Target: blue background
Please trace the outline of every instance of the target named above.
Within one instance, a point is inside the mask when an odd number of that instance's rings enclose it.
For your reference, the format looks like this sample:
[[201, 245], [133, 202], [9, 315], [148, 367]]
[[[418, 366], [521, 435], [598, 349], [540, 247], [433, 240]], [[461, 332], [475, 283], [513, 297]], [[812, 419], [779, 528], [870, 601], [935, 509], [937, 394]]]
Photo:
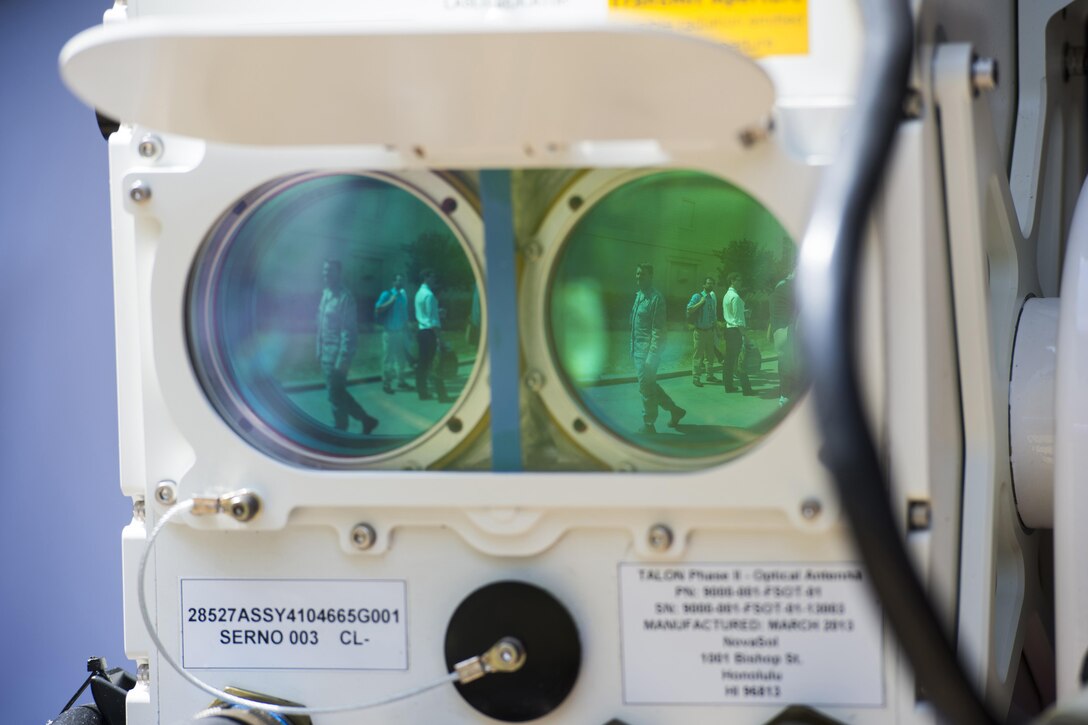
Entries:
[[121, 495], [118, 480], [115, 373], [107, 153], [92, 112], [67, 92], [57, 74], [57, 54], [69, 37], [100, 22], [109, 0], [0, 0], [0, 325], [0, 485], [3, 522], [0, 526], [0, 650], [5, 656], [3, 723], [36, 725], [54, 717], [85, 677], [86, 658], [104, 655], [112, 666], [135, 667], [124, 658], [122, 629], [120, 531], [131, 518], [130, 501]]

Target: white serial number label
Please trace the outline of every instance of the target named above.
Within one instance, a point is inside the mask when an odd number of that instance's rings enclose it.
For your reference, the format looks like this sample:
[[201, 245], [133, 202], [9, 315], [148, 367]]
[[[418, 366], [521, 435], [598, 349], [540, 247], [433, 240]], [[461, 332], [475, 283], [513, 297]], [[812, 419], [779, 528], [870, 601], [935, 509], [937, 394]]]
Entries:
[[182, 624], [182, 665], [188, 669], [349, 669], [407, 670], [406, 582], [395, 580], [262, 580], [184, 579], [180, 580]]
[[784, 704], [800, 702], [817, 705], [874, 706], [883, 705], [883, 619], [860, 566], [852, 564], [789, 564], [759, 565], [687, 565], [671, 567], [623, 564], [619, 566], [623, 641], [623, 679], [626, 704]]

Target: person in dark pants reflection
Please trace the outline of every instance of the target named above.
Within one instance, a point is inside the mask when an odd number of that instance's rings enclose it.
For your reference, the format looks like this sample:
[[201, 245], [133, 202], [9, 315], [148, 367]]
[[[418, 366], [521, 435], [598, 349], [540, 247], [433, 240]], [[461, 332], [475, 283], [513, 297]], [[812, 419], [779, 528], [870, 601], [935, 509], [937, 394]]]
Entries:
[[[441, 326], [438, 303], [431, 287], [435, 281], [435, 273], [427, 268], [421, 275], [421, 284], [415, 296], [415, 311], [418, 328], [417, 336], [419, 353], [416, 369], [416, 385], [418, 396], [421, 400], [432, 399], [428, 389], [428, 378], [431, 374], [440, 342], [439, 334]], [[449, 400], [442, 379], [434, 374], [434, 386], [439, 402], [448, 404]]]
[[738, 388], [733, 383], [734, 371], [739, 380], [745, 396], [754, 395], [747, 372], [743, 365], [737, 365], [744, 343], [744, 333], [746, 326], [746, 311], [744, 303], [738, 292], [744, 281], [740, 274], [734, 273], [727, 278], [729, 288], [723, 299], [723, 316], [725, 324], [725, 358], [723, 362], [723, 380], [725, 392], [737, 392]]
[[795, 274], [791, 272], [786, 278], [778, 282], [770, 297], [770, 318], [768, 326], [768, 337], [773, 345], [778, 361], [778, 371], [780, 383], [779, 406], [785, 406], [798, 394], [800, 388], [797, 369], [795, 345], [796, 309], [794, 285]]
[[408, 369], [406, 331], [408, 320], [408, 308], [403, 274], [395, 274], [392, 287], [382, 292], [375, 305], [375, 318], [380, 321], [384, 329], [382, 335], [383, 361], [383, 391], [387, 394], [394, 394], [393, 384], [395, 379], [400, 390], [412, 390], [406, 381]]
[[713, 376], [712, 368], [715, 357], [715, 343], [717, 304], [713, 288], [714, 280], [708, 276], [704, 280], [703, 289], [693, 295], [686, 308], [688, 318], [693, 327], [692, 384], [697, 387], [702, 387], [701, 377], [705, 371], [707, 382], [716, 383], [718, 379]]
[[657, 382], [657, 372], [665, 342], [666, 328], [666, 306], [663, 296], [652, 286], [653, 269], [651, 265], [643, 263], [636, 268], [635, 280], [638, 288], [630, 316], [630, 323], [632, 328], [630, 351], [635, 368], [643, 407], [643, 433], [656, 433], [655, 424], [659, 407], [672, 413], [668, 425], [675, 429], [686, 412], [669, 397]]
[[334, 424], [338, 430], [347, 431], [351, 417], [361, 421], [363, 434], [370, 434], [379, 424], [378, 419], [369, 415], [347, 389], [347, 375], [356, 350], [358, 335], [356, 302], [353, 296], [343, 283], [341, 262], [337, 260], [326, 260], [323, 265], [324, 290], [319, 305], [317, 320], [316, 354], [322, 372], [326, 378], [328, 399], [332, 409]]

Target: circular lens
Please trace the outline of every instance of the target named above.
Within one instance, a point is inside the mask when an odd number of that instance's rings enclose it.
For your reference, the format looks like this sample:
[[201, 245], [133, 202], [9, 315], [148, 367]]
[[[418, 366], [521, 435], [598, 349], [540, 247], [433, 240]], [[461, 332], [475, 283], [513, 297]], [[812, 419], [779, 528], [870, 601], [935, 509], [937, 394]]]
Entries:
[[700, 172], [667, 171], [641, 176], [607, 190], [573, 220], [551, 272], [548, 323], [553, 355], [568, 387], [591, 417], [611, 434], [647, 453], [671, 459], [719, 459], [752, 444], [778, 422], [802, 390], [797, 362], [793, 278], [796, 248], [788, 233], [764, 206], [733, 184]]
[[[310, 175], [277, 180], [248, 194], [215, 226], [198, 255], [191, 282], [188, 308], [190, 345], [198, 375], [218, 413], [249, 443], [283, 460], [315, 466], [348, 467], [394, 459], [440, 432], [463, 427], [441, 425], [472, 386], [483, 341], [479, 270], [451, 213], [475, 214], [470, 203], [455, 204], [448, 214], [422, 190], [392, 177], [354, 174]], [[454, 192], [432, 176], [427, 183], [440, 186], [438, 199], [449, 199]]]

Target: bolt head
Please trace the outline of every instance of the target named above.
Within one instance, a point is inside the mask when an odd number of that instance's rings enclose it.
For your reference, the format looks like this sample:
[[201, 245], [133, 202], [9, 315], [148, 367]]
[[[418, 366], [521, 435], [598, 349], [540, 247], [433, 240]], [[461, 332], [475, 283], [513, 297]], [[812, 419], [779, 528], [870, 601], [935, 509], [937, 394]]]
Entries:
[[807, 520], [812, 520], [818, 517], [822, 511], [822, 504], [818, 499], [810, 498], [803, 501], [801, 505], [800, 510], [802, 517]]
[[137, 147], [137, 152], [142, 158], [149, 159], [156, 159], [161, 156], [163, 148], [161, 140], [157, 137], [152, 135], [148, 135], [141, 140]]
[[536, 261], [540, 259], [543, 253], [543, 249], [540, 243], [536, 241], [532, 241], [525, 246], [523, 250], [524, 256], [530, 261]]
[[673, 532], [669, 527], [662, 524], [656, 524], [650, 528], [647, 537], [647, 541], [650, 548], [656, 551], [666, 551], [672, 546], [673, 540]]
[[256, 517], [261, 508], [261, 500], [254, 492], [244, 490], [231, 497], [220, 500], [220, 506], [232, 517], [239, 522], [246, 523]]
[[375, 529], [367, 523], [361, 523], [352, 528], [351, 535], [351, 540], [353, 544], [357, 549], [365, 551], [373, 547], [376, 542], [377, 538]]
[[925, 530], [930, 528], [932, 514], [931, 507], [928, 501], [911, 501], [908, 506], [908, 529], [914, 531]]
[[176, 487], [173, 482], [168, 481], [164, 481], [159, 483], [155, 490], [155, 500], [164, 505], [173, 505], [176, 501]]
[[529, 372], [526, 376], [525, 381], [526, 386], [531, 392], [538, 393], [544, 387], [545, 381], [544, 375], [539, 371], [534, 370]]
[[152, 193], [150, 187], [140, 181], [136, 181], [129, 187], [129, 196], [132, 201], [136, 203], [143, 203], [151, 199]]
[[973, 60], [971, 66], [971, 85], [976, 93], [994, 90], [998, 84], [998, 65], [996, 59], [987, 57], [980, 57]]

